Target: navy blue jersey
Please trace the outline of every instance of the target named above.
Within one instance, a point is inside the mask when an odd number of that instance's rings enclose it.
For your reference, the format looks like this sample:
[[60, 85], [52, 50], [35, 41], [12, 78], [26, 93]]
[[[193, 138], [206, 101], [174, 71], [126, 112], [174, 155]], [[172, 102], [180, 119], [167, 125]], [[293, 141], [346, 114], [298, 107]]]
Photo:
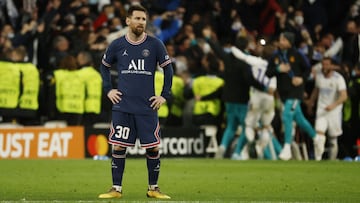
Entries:
[[146, 34], [143, 40], [136, 42], [131, 41], [126, 35], [115, 40], [110, 44], [103, 57], [102, 62], [103, 66], [110, 67], [115, 64], [118, 72], [118, 90], [122, 93], [121, 100], [119, 103], [113, 105], [113, 110], [117, 110], [130, 113], [141, 114], [153, 114], [157, 112], [151, 108], [149, 98], [155, 95], [154, 81], [154, 77], [157, 66], [164, 67], [171, 63], [170, 57], [169, 57], [164, 45], [160, 40]]

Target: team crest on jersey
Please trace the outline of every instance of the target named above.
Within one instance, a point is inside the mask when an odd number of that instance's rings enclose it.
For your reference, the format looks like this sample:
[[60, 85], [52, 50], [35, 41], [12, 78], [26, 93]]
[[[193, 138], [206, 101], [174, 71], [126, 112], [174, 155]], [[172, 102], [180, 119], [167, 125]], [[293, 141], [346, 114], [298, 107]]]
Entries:
[[148, 57], [150, 55], [150, 51], [148, 49], [144, 49], [142, 52], [142, 54], [144, 57]]

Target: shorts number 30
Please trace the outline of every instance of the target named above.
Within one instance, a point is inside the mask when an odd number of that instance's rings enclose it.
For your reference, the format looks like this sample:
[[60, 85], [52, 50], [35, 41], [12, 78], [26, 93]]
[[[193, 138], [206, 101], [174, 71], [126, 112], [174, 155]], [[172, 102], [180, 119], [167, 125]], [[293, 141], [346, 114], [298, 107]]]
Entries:
[[117, 126], [116, 125], [116, 130], [115, 137], [117, 138], [128, 139], [129, 135], [130, 129], [129, 127]]

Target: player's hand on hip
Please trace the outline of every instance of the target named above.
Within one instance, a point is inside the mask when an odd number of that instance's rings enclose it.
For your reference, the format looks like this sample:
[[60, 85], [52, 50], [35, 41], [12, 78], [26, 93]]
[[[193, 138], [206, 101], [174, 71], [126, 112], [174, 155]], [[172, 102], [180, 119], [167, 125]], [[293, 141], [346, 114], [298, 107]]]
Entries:
[[166, 100], [164, 97], [160, 96], [153, 96], [148, 100], [151, 101], [152, 101], [151, 106], [151, 108], [155, 109], [153, 110], [158, 110], [162, 104], [163, 104], [167, 101]]
[[121, 97], [122, 93], [116, 89], [113, 89], [109, 91], [107, 95], [109, 99], [110, 99], [113, 104], [119, 103], [121, 101]]

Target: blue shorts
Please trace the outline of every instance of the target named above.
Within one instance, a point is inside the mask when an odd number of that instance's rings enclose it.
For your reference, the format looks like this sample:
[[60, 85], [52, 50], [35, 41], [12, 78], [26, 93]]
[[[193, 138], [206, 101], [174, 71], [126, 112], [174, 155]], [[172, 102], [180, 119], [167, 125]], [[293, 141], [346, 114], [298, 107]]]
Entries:
[[134, 147], [137, 138], [139, 139], [141, 147], [146, 148], [150, 148], [158, 146], [160, 143], [160, 127], [158, 118], [157, 114], [150, 115], [146, 115], [132, 114], [124, 112], [118, 111], [112, 111], [112, 122], [110, 130], [109, 139], [110, 144], [118, 145], [122, 147]]

